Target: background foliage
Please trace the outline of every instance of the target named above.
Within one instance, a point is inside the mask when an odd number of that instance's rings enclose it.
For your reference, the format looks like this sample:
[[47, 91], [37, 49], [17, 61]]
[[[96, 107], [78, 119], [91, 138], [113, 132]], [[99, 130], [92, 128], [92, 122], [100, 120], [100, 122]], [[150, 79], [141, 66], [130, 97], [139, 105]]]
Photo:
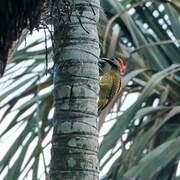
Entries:
[[[142, 180], [147, 179], [167, 180], [172, 179], [177, 179], [176, 175], [179, 160], [180, 134], [179, 120], [180, 116], [180, 67], [179, 63], [180, 59], [180, 30], [179, 2], [175, 1], [167, 2], [162, 0], [150, 1], [126, 0], [119, 1], [115, 0], [101, 0], [101, 8], [100, 21], [98, 25], [101, 50], [101, 56], [105, 57], [118, 56], [123, 56], [126, 60], [127, 68], [126, 72], [122, 78], [123, 80], [122, 90], [112, 103], [101, 115], [99, 119], [100, 141], [100, 150], [99, 154], [101, 174], [101, 179], [105, 180], [134, 179]], [[51, 72], [52, 62], [51, 46], [46, 48], [46, 40], [42, 39], [29, 44], [17, 51], [16, 55], [8, 66], [4, 77], [0, 79], [0, 138], [2, 147], [8, 148], [8, 151], [4, 151], [0, 156], [0, 176], [5, 179], [11, 180], [12, 179], [45, 179], [49, 169], [49, 159], [48, 155], [50, 148], [53, 106], [52, 87], [52, 76]], [[48, 64], [49, 70], [46, 72], [45, 61], [48, 52]], [[40, 50], [35, 50], [41, 43], [44, 48]]]

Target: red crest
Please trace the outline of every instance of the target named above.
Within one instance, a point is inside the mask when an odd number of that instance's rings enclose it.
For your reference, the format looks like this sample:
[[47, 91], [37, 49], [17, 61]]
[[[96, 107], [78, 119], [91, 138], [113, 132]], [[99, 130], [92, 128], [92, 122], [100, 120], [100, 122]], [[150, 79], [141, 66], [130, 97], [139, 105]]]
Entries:
[[121, 72], [124, 72], [126, 68], [125, 61], [124, 59], [120, 58], [117, 59], [117, 60], [120, 66]]

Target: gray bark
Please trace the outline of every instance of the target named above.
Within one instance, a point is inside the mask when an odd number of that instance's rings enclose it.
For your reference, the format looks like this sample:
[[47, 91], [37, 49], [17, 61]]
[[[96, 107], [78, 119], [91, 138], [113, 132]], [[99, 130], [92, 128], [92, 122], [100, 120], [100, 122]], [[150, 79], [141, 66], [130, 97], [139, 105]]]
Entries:
[[[99, 89], [99, 85], [98, 81], [99, 77], [98, 63], [99, 53], [99, 43], [97, 29], [96, 25], [99, 17], [99, 0], [69, 0], [72, 9], [72, 15], [69, 16], [67, 12], [63, 12], [63, 21], [60, 17], [54, 21], [54, 59], [55, 63], [54, 70], [54, 105], [55, 109], [54, 116], [54, 127], [52, 141], [50, 175], [51, 180], [99, 180], [99, 168], [97, 155], [98, 149], [97, 113], [97, 98]], [[56, 17], [60, 10], [65, 7], [59, 7]], [[78, 15], [80, 19], [79, 22]]]

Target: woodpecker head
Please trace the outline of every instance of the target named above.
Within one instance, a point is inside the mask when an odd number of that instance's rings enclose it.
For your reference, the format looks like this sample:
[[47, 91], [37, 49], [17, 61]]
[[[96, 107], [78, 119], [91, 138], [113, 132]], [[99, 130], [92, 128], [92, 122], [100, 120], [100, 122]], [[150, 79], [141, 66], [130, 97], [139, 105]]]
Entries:
[[123, 74], [125, 70], [126, 67], [125, 62], [123, 58], [100, 58], [99, 61], [100, 75], [102, 75], [106, 72], [111, 71], [109, 70], [115, 69], [119, 71], [119, 72]]
[[121, 73], [125, 73], [124, 72], [126, 68], [125, 62], [123, 58], [117, 58], [119, 59], [113, 58], [111, 58], [111, 63], [113, 66], [114, 67], [118, 69], [118, 71], [119, 69]]

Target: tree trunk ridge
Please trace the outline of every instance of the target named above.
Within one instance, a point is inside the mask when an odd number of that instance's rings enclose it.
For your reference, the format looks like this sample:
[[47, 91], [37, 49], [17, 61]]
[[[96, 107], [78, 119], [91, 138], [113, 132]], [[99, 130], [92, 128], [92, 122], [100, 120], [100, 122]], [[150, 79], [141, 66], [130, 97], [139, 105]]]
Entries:
[[[97, 156], [98, 150], [97, 110], [97, 99], [99, 88], [99, 71], [98, 67], [99, 49], [99, 42], [96, 24], [99, 18], [99, 0], [86, 1], [78, 0], [76, 1], [70, 0], [68, 5], [71, 9], [71, 12], [66, 12], [65, 9], [64, 2], [60, 0], [55, 9], [56, 13], [56, 17], [54, 20], [54, 95], [54, 105], [55, 109], [54, 114], [54, 128], [52, 140], [52, 148], [51, 152], [52, 156], [50, 170], [50, 174], [51, 180], [99, 180], [99, 165]], [[64, 9], [63, 14], [59, 14], [61, 9]]]

